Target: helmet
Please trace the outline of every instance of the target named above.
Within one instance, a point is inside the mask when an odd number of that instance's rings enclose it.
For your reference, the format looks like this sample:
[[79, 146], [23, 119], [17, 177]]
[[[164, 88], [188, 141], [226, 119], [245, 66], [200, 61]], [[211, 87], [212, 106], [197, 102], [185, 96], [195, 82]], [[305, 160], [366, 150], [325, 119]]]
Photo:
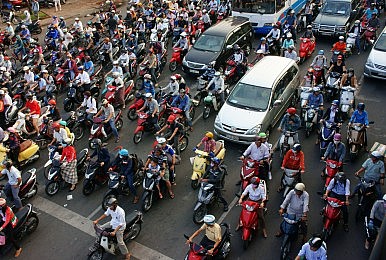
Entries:
[[11, 133], [15, 133], [16, 131], [17, 130], [13, 127], [10, 127], [6, 130]]
[[92, 143], [95, 147], [100, 147], [102, 145], [102, 141], [98, 138], [97, 138], [93, 140]]
[[216, 71], [214, 75], [216, 77], [218, 77], [222, 74], [218, 71]]
[[208, 131], [205, 133], [205, 135], [206, 137], [214, 139], [213, 138], [214, 136], [212, 132]]
[[118, 78], [120, 76], [119, 72], [113, 72], [112, 74], [113, 78]]
[[240, 50], [240, 46], [238, 44], [234, 44], [233, 48], [235, 51]]
[[143, 20], [144, 19], [140, 18], [139, 17], [138, 22], [142, 22]]
[[212, 157], [212, 162], [216, 164], [220, 164], [221, 160], [219, 158], [215, 157], [213, 159]]
[[309, 244], [311, 248], [312, 247], [318, 249], [322, 246], [323, 242], [321, 238], [317, 237], [313, 237], [313, 238], [309, 240]]
[[103, 99], [101, 103], [103, 104], [101, 105], [105, 105], [109, 103], [107, 99]]
[[379, 153], [381, 152], [375, 151], [374, 150], [371, 154], [371, 157], [377, 158], [378, 159], [382, 157], [383, 156]]
[[7, 202], [6, 203], [6, 199], [2, 198], [0, 198], [0, 207], [1, 207], [5, 206]]
[[320, 88], [318, 87], [313, 87], [313, 92], [320, 92]]
[[261, 138], [265, 138], [263, 139], [267, 138], [267, 137], [266, 133], [262, 132], [261, 133], [260, 132], [258, 136]]
[[338, 172], [335, 176], [335, 180], [341, 183], [345, 183], [346, 181], [346, 177], [344, 172]]
[[296, 108], [292, 107], [291, 107], [287, 109], [287, 113], [291, 114], [292, 115], [296, 113]]
[[117, 61], [113, 61], [113, 65], [118, 65], [120, 63]]
[[30, 69], [29, 66], [24, 66], [23, 69], [23, 71], [26, 71]]
[[354, 74], [354, 69], [353, 68], [349, 68], [348, 71], [348, 73], [350, 73]]
[[62, 17], [59, 17], [60, 20], [64, 20], [64, 17], [60, 16]]
[[362, 111], [365, 109], [365, 104], [363, 103], [358, 103], [357, 108], [357, 110]]
[[79, 69], [77, 70], [82, 70], [83, 71], [84, 70], [83, 66], [81, 66], [77, 68]]
[[27, 100], [28, 98], [32, 98], [32, 93], [28, 92], [26, 95]]
[[255, 177], [251, 178], [251, 179], [250, 183], [253, 184], [258, 185], [260, 182], [260, 178], [258, 177]]
[[181, 75], [177, 73], [178, 74], [174, 74], [174, 75], [178, 81], [179, 80], [181, 79]]
[[[386, 201], [386, 194], [383, 195], [383, 200]], [[0, 203], [0, 205], [1, 205], [1, 204]]]
[[60, 127], [60, 125], [59, 124], [55, 122], [55, 123], [52, 124], [52, 127], [55, 129], [59, 129]]
[[174, 81], [176, 80], [176, 77], [173, 75], [169, 78]]
[[287, 33], [287, 38], [292, 38], [292, 34], [291, 33]]
[[255, 52], [258, 54], [263, 54], [265, 52], [261, 49], [260, 49]]
[[71, 144], [72, 141], [71, 138], [67, 138], [62, 141], [62, 145], [66, 146], [70, 144]]
[[168, 123], [173, 123], [175, 121], [176, 117], [174, 115], [170, 115], [167, 120]]
[[308, 25], [307, 28], [308, 29], [312, 29], [312, 25]]
[[68, 32], [67, 31], [67, 28], [65, 28], [61, 31], [64, 33]]
[[313, 68], [309, 68], [307, 72], [312, 73], [314, 72], [314, 69]]
[[24, 25], [22, 25], [21, 28], [24, 29], [27, 27]]
[[144, 77], [146, 79], [151, 79], [151, 75], [149, 74], [145, 74]]
[[187, 35], [187, 33], [185, 31], [181, 33], [180, 36], [182, 37], [186, 37]]
[[302, 148], [300, 144], [299, 143], [295, 143], [293, 146], [292, 150], [298, 152], [300, 152]]
[[299, 191], [304, 192], [305, 190], [305, 185], [302, 183], [297, 183], [294, 188], [295, 191]]
[[341, 134], [337, 133], [333, 135], [335, 136], [332, 138], [336, 141], [341, 141], [342, 139], [342, 138]]
[[162, 137], [158, 139], [158, 143], [161, 144], [162, 144], [166, 143], [166, 139], [163, 137]]
[[118, 203], [117, 199], [113, 197], [114, 198], [110, 198], [107, 203], [108, 208], [109, 207], [114, 205], [118, 205]]
[[296, 11], [292, 10], [291, 9], [290, 14], [294, 14], [295, 12]]
[[76, 16], [75, 21], [79, 21], [79, 18], [77, 17]]
[[213, 225], [215, 222], [215, 216], [211, 215], [205, 215], [203, 221], [204, 219], [204, 223], [209, 225]]
[[181, 94], [185, 94], [186, 90], [185, 92], [185, 89], [180, 89], [179, 92]]
[[360, 22], [360, 20], [355, 20], [355, 24], [358, 25]]
[[291, 45], [287, 48], [293, 50], [295, 49], [295, 46], [293, 45]]
[[49, 100], [48, 104], [54, 106], [56, 106], [56, 101], [54, 99], [50, 99], [52, 100]]
[[128, 150], [126, 149], [121, 149], [119, 152], [119, 156], [120, 156], [124, 157], [122, 156], [126, 157], [129, 156]]
[[339, 105], [339, 101], [337, 100], [333, 100], [331, 104], [335, 106], [338, 106]]
[[339, 36], [339, 41], [343, 41], [344, 40], [344, 36]]
[[264, 41], [266, 41], [266, 39], [267, 38], [263, 37], [259, 40]]
[[324, 55], [324, 50], [319, 50], [318, 53], [318, 55]]
[[62, 126], [65, 126], [66, 128], [67, 122], [62, 120], [58, 123]]
[[342, 55], [338, 55], [337, 58], [337, 60], [343, 60], [343, 56]]
[[145, 96], [147, 98], [151, 98], [152, 96], [152, 94], [150, 93], [146, 93]]

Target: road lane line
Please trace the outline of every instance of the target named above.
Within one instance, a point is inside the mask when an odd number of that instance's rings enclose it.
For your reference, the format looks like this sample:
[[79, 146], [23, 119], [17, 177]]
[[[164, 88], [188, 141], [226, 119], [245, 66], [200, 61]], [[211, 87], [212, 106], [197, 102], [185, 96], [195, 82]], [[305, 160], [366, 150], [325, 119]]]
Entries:
[[87, 219], [93, 219], [94, 216], [101, 210], [102, 210], [102, 207], [100, 206], [98, 207], [92, 212], [87, 216]]
[[[40, 210], [73, 227], [89, 235], [95, 237], [95, 232], [91, 220], [80, 215], [49, 200], [39, 196], [37, 196], [33, 201], [33, 205]], [[150, 259], [169, 260], [173, 259], [159, 252], [132, 240], [128, 245], [128, 248], [133, 257], [140, 259]]]

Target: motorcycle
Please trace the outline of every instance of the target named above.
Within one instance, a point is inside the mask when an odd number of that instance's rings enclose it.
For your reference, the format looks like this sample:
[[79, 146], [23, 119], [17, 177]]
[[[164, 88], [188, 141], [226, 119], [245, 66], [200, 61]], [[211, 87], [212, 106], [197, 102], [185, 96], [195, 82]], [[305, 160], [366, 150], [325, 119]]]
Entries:
[[358, 176], [358, 177], [360, 181], [358, 193], [358, 203], [355, 218], [357, 222], [363, 219], [363, 217], [368, 218], [370, 214], [372, 207], [374, 203], [377, 199], [377, 193], [375, 187], [375, 182], [373, 181], [366, 181], [365, 179]]
[[242, 160], [242, 166], [240, 171], [241, 187], [241, 191], [242, 193], [245, 189], [250, 183], [250, 181], [253, 177], [257, 177], [259, 174], [259, 162], [249, 158], [245, 158], [247, 159]]
[[197, 91], [193, 98], [192, 102], [195, 107], [199, 106], [202, 100], [208, 95], [208, 91], [206, 89], [207, 85], [211, 79], [205, 79], [201, 76], [199, 77], [198, 78], [198, 82]]
[[313, 76], [315, 80], [315, 83], [316, 85], [321, 84], [322, 80], [322, 73], [323, 75], [322, 70], [323, 68], [316, 66], [314, 66], [313, 69], [314, 69]]
[[336, 72], [330, 72], [328, 77], [326, 81], [326, 85], [324, 90], [324, 95], [327, 101], [328, 100], [333, 100], [338, 93], [340, 84], [341, 74]]
[[11, 106], [7, 109], [6, 108], [5, 117], [5, 124], [8, 126], [12, 125], [16, 122], [18, 118], [18, 114], [17, 101], [14, 100]]
[[[155, 200], [159, 198], [158, 188], [156, 186], [156, 182], [159, 177], [160, 177], [159, 172], [148, 171], [145, 173], [145, 177], [143, 180], [143, 189], [144, 191], [142, 195], [141, 202], [142, 200], [141, 207], [142, 211], [144, 212], [148, 212], [152, 206]], [[161, 190], [163, 188], [160, 182], [160, 188]], [[161, 182], [162, 180], [158, 180]]]
[[[353, 54], [353, 49], [354, 49], [357, 36], [357, 34], [353, 33], [348, 33], [348, 35], [346, 41], [346, 57], [348, 57], [348, 56]], [[357, 51], [359, 51], [358, 49]]]
[[[38, 190], [36, 176], [36, 170], [37, 169], [33, 168], [22, 174], [22, 183], [19, 190], [19, 197], [23, 203], [27, 199], [31, 198], [36, 195]], [[4, 185], [0, 185], [0, 193], [6, 193], [2, 190], [4, 189]]]
[[[31, 140], [26, 140], [22, 142], [21, 141], [19, 154], [18, 156], [18, 160], [20, 168], [21, 168], [28, 165], [33, 163], [39, 159], [40, 157], [39, 147], [36, 143]], [[6, 133], [5, 136], [2, 142], [6, 142], [8, 138], [8, 136]]]
[[87, 129], [91, 128], [93, 124], [93, 121], [88, 119], [87, 118], [87, 114], [85, 110], [86, 109], [78, 109], [76, 112], [74, 111], [76, 119], [73, 126], [71, 127], [70, 128], [67, 122], [67, 126], [71, 129], [72, 129], [72, 132], [74, 135], [75, 140], [78, 141], [83, 137], [86, 130]]
[[303, 120], [305, 123], [306, 137], [309, 137], [311, 133], [318, 123], [317, 118], [318, 120], [318, 114], [319, 108], [312, 106], [308, 106], [304, 107], [305, 110]]
[[[189, 248], [190, 248], [186, 255], [184, 259], [187, 260], [193, 260], [208, 259], [207, 256], [209, 257], [213, 257], [215, 259], [224, 259], [229, 255], [231, 248], [231, 242], [230, 240], [231, 236], [230, 229], [229, 225], [225, 223], [221, 223], [220, 226], [225, 228], [225, 232], [222, 235], [222, 239], [220, 243], [214, 251], [212, 256], [208, 254], [208, 250], [199, 244], [197, 244], [193, 242], [189, 243]], [[189, 239], [190, 238], [186, 235], [183, 236], [187, 239]]]
[[326, 190], [330, 182], [335, 176], [339, 171], [342, 165], [342, 162], [334, 161], [336, 160], [327, 159], [325, 162], [326, 166], [323, 172], [323, 177], [321, 177], [325, 179], [324, 191]]
[[[32, 204], [27, 204], [18, 211], [15, 215], [18, 221], [17, 222], [15, 227], [14, 228], [13, 227], [15, 240], [19, 241], [21, 240], [28, 235], [32, 234], [37, 228], [39, 223], [39, 219], [36, 212], [32, 209]], [[0, 246], [0, 254], [3, 255], [3, 253], [9, 252], [9, 250], [14, 246], [11, 244], [7, 243], [7, 240], [5, 244], [5, 245]]]
[[336, 124], [332, 123], [328, 121], [323, 120], [322, 123], [322, 125], [320, 131], [320, 157], [323, 157], [330, 142], [331, 143], [333, 140], [333, 136], [335, 135], [336, 131]]
[[376, 39], [375, 37], [376, 35], [376, 28], [371, 27], [367, 26], [365, 32], [363, 34], [364, 38], [363, 45], [363, 51], [366, 51], [367, 48], [373, 45]]
[[278, 46], [279, 44], [275, 41], [280, 41], [280, 39], [276, 40], [271, 37], [269, 37], [268, 36], [267, 41], [269, 48], [269, 53], [272, 55], [278, 55], [280, 54], [280, 50]]
[[305, 110], [304, 108], [306, 105], [307, 104], [309, 95], [311, 95], [313, 92], [312, 87], [300, 86], [298, 90], [299, 92], [300, 101], [301, 113], [303, 119], [304, 117]]
[[292, 244], [295, 242], [298, 236], [300, 218], [296, 218], [296, 214], [289, 214], [285, 213], [283, 216], [283, 221], [282, 221], [280, 229], [282, 230], [284, 237], [281, 245], [281, 249], [280, 260], [284, 260], [288, 259]]
[[349, 118], [350, 113], [355, 103], [355, 91], [356, 89], [350, 86], [344, 86], [341, 88], [340, 97], [340, 103], [339, 101], [340, 107], [340, 112], [341, 110], [343, 120]]
[[[64, 186], [64, 182], [63, 178], [61, 174], [61, 168], [62, 162], [60, 161], [61, 155], [56, 152], [51, 161], [51, 159], [45, 164], [49, 165], [45, 166], [48, 170], [47, 171], [48, 175], [47, 178], [48, 182], [47, 182], [45, 187], [45, 191], [48, 196], [52, 196], [58, 193], [61, 187]], [[77, 154], [77, 164], [76, 164], [78, 179], [80, 179], [85, 173], [87, 168], [86, 163], [86, 159], [88, 155], [88, 150], [89, 149], [85, 148]]]
[[[32, 23], [28, 25], [28, 29], [32, 35], [36, 35], [41, 33], [42, 31], [42, 27], [40, 25], [40, 21], [38, 20], [34, 20], [36, 21], [32, 21]], [[21, 21], [16, 27], [14, 31], [16, 35], [22, 31], [21, 27], [23, 24]]]
[[[75, 110], [77, 104], [80, 104], [83, 100], [84, 99], [83, 95], [84, 91], [85, 91], [83, 86], [79, 86], [78, 83], [80, 82], [70, 82], [70, 86], [68, 91], [67, 93], [67, 97], [64, 101], [64, 109], [67, 113], [68, 112]], [[90, 82], [90, 90], [91, 94], [94, 98], [98, 98], [98, 97], [100, 93], [99, 86], [94, 82]]]
[[279, 190], [280, 191], [284, 189], [283, 196], [285, 198], [289, 191], [292, 190], [299, 181], [300, 177], [301, 174], [299, 170], [295, 170], [286, 168], [284, 168], [283, 176], [281, 182], [281, 184]]
[[[350, 161], [354, 161], [358, 155], [359, 151], [364, 147], [365, 141], [365, 133], [366, 125], [365, 125], [358, 123], [354, 123], [350, 125], [349, 125], [347, 129], [347, 148], [349, 151]], [[369, 122], [369, 124], [375, 123], [373, 122]]]
[[[97, 117], [93, 118], [93, 124], [90, 130], [89, 143], [89, 147], [94, 150], [93, 140], [97, 138], [101, 139], [103, 141], [101, 142], [106, 142], [112, 135], [113, 134], [109, 123], [103, 123], [104, 119], [103, 121], [100, 117]], [[114, 121], [117, 132], [118, 130], [119, 132], [123, 125], [122, 115], [122, 111], [117, 109]]]
[[[136, 144], [138, 144], [142, 139], [144, 132], [155, 132], [156, 129], [155, 128], [154, 124], [150, 123], [149, 120], [151, 115], [149, 113], [139, 112], [138, 113], [137, 112], [138, 116], [137, 126], [134, 132], [133, 141]], [[162, 117], [160, 116], [159, 116], [158, 119]]]
[[[105, 99], [109, 101], [109, 103], [113, 105], [115, 107], [117, 107], [124, 104], [118, 104], [117, 101], [118, 101], [116, 97], [117, 93], [117, 87], [112, 85], [110, 85], [107, 87], [107, 91], [105, 95]], [[134, 88], [133, 90], [134, 85], [134, 81], [132, 80], [130, 80], [124, 87], [124, 92], [123, 94], [125, 103], [129, 102], [133, 98], [133, 94]]]
[[84, 181], [83, 182], [83, 186], [82, 193], [86, 196], [90, 195], [95, 189], [95, 185], [102, 186], [107, 183], [108, 179], [109, 179], [109, 175], [103, 172], [103, 169], [98, 162], [89, 162], [87, 168], [85, 175]]
[[139, 92], [136, 92], [135, 95], [135, 99], [134, 103], [130, 105], [128, 110], [127, 117], [132, 121], [136, 120], [138, 117], [137, 110], [138, 110], [143, 107], [143, 106], [145, 102], [145, 98], [143, 94]]
[[307, 57], [308, 58], [311, 57], [311, 56], [315, 49], [316, 45], [315, 41], [312, 41], [308, 38], [300, 38], [300, 42], [299, 53], [300, 63], [303, 63]]
[[288, 150], [289, 150], [293, 147], [294, 143], [295, 143], [294, 138], [297, 133], [297, 131], [286, 131], [284, 132], [283, 132], [280, 138], [279, 144], [280, 150], [280, 154], [281, 158], [285, 158], [284, 157]]
[[327, 203], [322, 212], [323, 216], [323, 220], [322, 239], [323, 241], [327, 241], [327, 240], [331, 235], [335, 225], [340, 220], [342, 211], [341, 208], [345, 203], [335, 198], [329, 197], [326, 198]]
[[[94, 225], [95, 232], [97, 237], [95, 243], [89, 249], [88, 259], [103, 259], [106, 252], [113, 255], [117, 255], [119, 251], [116, 236], [111, 236], [111, 232], [115, 230], [111, 229], [102, 229], [100, 225]], [[130, 241], [135, 239], [139, 235], [141, 230], [141, 226], [143, 222], [143, 214], [139, 211], [136, 210], [130, 214], [126, 218], [126, 227], [123, 233], [123, 239], [124, 243], [128, 243]]]
[[[203, 119], [205, 119], [209, 118], [212, 107], [215, 111], [218, 111], [221, 107], [223, 104], [223, 103], [220, 96], [221, 94], [221, 92], [212, 93], [210, 90], [207, 95], [204, 99], [204, 104]], [[227, 91], [225, 91], [224, 94], [225, 96]], [[226, 98], [227, 97], [224, 97], [224, 101]]]
[[178, 66], [182, 64], [182, 54], [183, 50], [182, 48], [174, 47], [173, 48], [173, 53], [171, 58], [169, 62], [169, 70], [172, 72], [176, 71]]
[[230, 59], [226, 62], [226, 66], [224, 72], [224, 84], [230, 85], [237, 82], [245, 72], [246, 71], [241, 72], [241, 74], [240, 76], [238, 72], [237, 74], [237, 66], [235, 61]]

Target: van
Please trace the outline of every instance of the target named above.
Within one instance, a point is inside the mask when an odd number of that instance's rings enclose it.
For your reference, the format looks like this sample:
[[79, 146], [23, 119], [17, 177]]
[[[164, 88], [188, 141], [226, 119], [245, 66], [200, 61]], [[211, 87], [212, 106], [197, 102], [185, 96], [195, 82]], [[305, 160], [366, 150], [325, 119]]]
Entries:
[[250, 54], [252, 46], [251, 39], [252, 41], [252, 27], [248, 19], [243, 17], [228, 17], [219, 23], [211, 27], [202, 33], [203, 34], [199, 37], [183, 59], [182, 67], [184, 72], [197, 76], [205, 72], [209, 64], [213, 62], [216, 70], [224, 66], [227, 60], [233, 53], [231, 46], [238, 44], [244, 51], [247, 57]]
[[294, 60], [282, 57], [274, 56], [266, 56], [256, 64], [240, 80], [235, 86], [217, 115], [214, 125], [214, 130], [215, 134], [218, 138], [242, 144], [248, 144], [254, 140], [256, 135], [260, 132], [264, 132], [269, 133], [282, 117], [288, 107], [296, 105], [298, 97], [297, 89], [300, 84], [299, 75], [299, 68]]

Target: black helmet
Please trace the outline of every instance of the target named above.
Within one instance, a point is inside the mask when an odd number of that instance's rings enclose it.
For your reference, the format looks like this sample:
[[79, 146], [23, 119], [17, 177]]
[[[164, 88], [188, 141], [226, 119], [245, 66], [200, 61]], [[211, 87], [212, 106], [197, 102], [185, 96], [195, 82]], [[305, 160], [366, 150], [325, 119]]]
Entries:
[[311, 247], [318, 249], [322, 246], [323, 242], [321, 238], [319, 237], [313, 236], [315, 237], [312, 237], [309, 241], [310, 248]]
[[95, 147], [100, 148], [102, 144], [102, 141], [98, 138], [97, 138], [92, 141], [92, 142], [94, 146]]
[[234, 44], [233, 48], [235, 51], [239, 51], [241, 49], [239, 45], [238, 44]]
[[364, 111], [365, 108], [365, 104], [363, 103], [358, 103], [357, 108], [359, 111]]
[[117, 199], [113, 197], [114, 198], [110, 198], [107, 203], [108, 208], [109, 207], [114, 205], [118, 205], [118, 203]]
[[292, 151], [300, 152], [302, 148], [300, 144], [299, 143], [295, 143], [297, 144], [294, 144], [292, 149], [294, 150]]

